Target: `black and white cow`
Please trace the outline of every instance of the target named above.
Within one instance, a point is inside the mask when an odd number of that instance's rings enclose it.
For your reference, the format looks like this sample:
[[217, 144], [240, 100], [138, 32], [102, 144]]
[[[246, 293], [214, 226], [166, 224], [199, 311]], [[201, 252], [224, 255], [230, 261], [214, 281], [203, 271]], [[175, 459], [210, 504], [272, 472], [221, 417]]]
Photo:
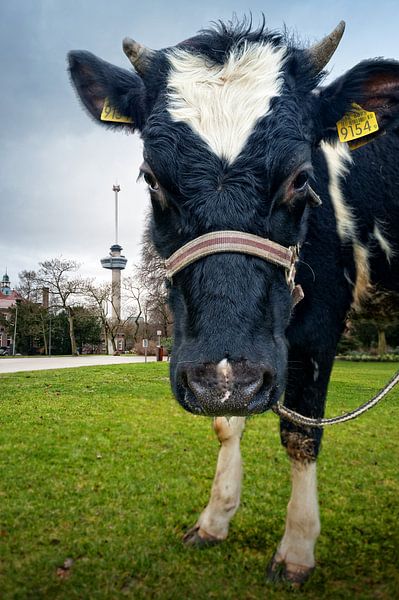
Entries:
[[[284, 36], [238, 24], [221, 24], [175, 46], [154, 52], [127, 38], [123, 47], [135, 70], [122, 70], [82, 50], [69, 53], [71, 79], [86, 109], [99, 122], [105, 102], [130, 122], [102, 122], [111, 127], [140, 132], [144, 143], [144, 162], [141, 169], [149, 188], [152, 205], [152, 238], [158, 253], [166, 259], [186, 243], [212, 231], [246, 232], [273, 241], [286, 248], [300, 246], [296, 278], [306, 295], [294, 309], [283, 268], [261, 258], [237, 252], [210, 254], [181, 269], [169, 283], [169, 298], [175, 321], [175, 340], [171, 366], [171, 383], [176, 398], [187, 411], [214, 416], [214, 426], [221, 448], [209, 503], [185, 538], [187, 544], [213, 543], [227, 538], [229, 522], [239, 506], [241, 479], [240, 439], [244, 431], [245, 416], [268, 410], [285, 391], [285, 405], [307, 416], [322, 417], [335, 352], [349, 306], [359, 304], [372, 285], [399, 291], [399, 180], [397, 176], [399, 109], [399, 63], [393, 60], [374, 59], [361, 62], [331, 84], [321, 87], [325, 67], [342, 37], [344, 26], [341, 22], [331, 35], [311, 48], [299, 48]], [[284, 533], [268, 572], [272, 578], [279, 573], [293, 583], [303, 581], [315, 566], [314, 547], [320, 531], [316, 479], [316, 462], [322, 433], [281, 422], [281, 439], [292, 461], [292, 491]], [[380, 129], [366, 140], [372, 142], [352, 152], [337, 137], [336, 123], [351, 110], [353, 102], [375, 115]], [[315, 189], [323, 204], [313, 209]]]

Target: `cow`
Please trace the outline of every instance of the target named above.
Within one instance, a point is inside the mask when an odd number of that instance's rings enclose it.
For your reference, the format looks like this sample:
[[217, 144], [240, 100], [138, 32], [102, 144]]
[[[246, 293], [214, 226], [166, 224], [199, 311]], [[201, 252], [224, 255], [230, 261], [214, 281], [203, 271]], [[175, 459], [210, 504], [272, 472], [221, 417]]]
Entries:
[[[239, 507], [242, 470], [240, 443], [246, 417], [270, 410], [284, 393], [284, 405], [308, 417], [323, 417], [327, 390], [337, 345], [350, 307], [359, 305], [375, 286], [399, 292], [399, 180], [397, 176], [399, 109], [399, 62], [380, 58], [361, 61], [333, 82], [323, 85], [328, 63], [340, 41], [345, 25], [342, 21], [331, 34], [312, 46], [301, 46], [288, 35], [269, 31], [264, 23], [256, 28], [247, 22], [221, 22], [174, 46], [160, 50], [150, 49], [127, 37], [122, 46], [134, 70], [118, 68], [83, 50], [69, 53], [69, 76], [85, 108], [94, 119], [108, 128], [140, 133], [144, 146], [141, 173], [148, 187], [152, 205], [151, 238], [158, 253], [169, 265], [167, 284], [169, 302], [174, 318], [174, 345], [169, 375], [175, 397], [186, 411], [213, 417], [213, 426], [221, 446], [209, 503], [184, 538], [185, 544], [199, 546], [226, 540], [231, 519]], [[300, 585], [315, 568], [314, 547], [320, 532], [316, 472], [316, 463], [323, 431], [280, 420], [281, 440], [291, 460], [292, 486], [284, 535], [268, 566], [268, 577]], [[294, 304], [293, 287], [303, 290], [303, 300]]]

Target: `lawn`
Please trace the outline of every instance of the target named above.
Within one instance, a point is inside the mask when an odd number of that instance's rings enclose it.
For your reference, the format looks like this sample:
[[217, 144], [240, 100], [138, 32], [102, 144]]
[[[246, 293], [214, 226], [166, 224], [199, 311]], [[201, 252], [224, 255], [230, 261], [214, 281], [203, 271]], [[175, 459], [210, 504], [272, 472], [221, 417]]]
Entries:
[[[299, 591], [269, 585], [263, 580], [266, 566], [283, 532], [285, 511], [289, 495], [289, 463], [279, 442], [277, 417], [269, 413], [249, 420], [242, 444], [245, 472], [241, 507], [231, 525], [230, 537], [222, 545], [204, 550], [186, 549], [180, 541], [184, 532], [192, 524], [207, 501], [219, 448], [208, 419], [186, 414], [171, 397], [166, 364], [155, 363], [97, 367], [0, 375], [0, 599], [116, 599], [120, 598], [199, 599], [284, 599], [397, 598], [399, 589], [398, 482], [399, 437], [397, 433], [399, 390], [395, 390], [377, 407], [357, 421], [327, 429], [319, 464], [319, 481], [322, 533], [317, 549], [318, 566], [311, 580]], [[369, 398], [398, 368], [398, 364], [336, 363], [330, 388], [328, 416], [350, 409]]]

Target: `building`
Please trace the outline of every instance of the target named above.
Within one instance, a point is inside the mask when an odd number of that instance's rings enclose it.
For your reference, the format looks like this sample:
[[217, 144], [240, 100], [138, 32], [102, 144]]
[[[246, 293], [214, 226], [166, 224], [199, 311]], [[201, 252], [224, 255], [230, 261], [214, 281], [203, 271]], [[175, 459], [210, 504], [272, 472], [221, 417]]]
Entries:
[[[120, 191], [120, 186], [116, 184], [112, 187], [115, 195], [115, 243], [111, 246], [109, 255], [101, 260], [101, 264], [103, 268], [108, 269], [112, 271], [112, 288], [111, 292], [112, 296], [111, 304], [112, 312], [112, 319], [114, 323], [121, 323], [121, 271], [125, 269], [127, 262], [125, 256], [121, 254], [122, 248], [118, 242], [118, 195]], [[124, 352], [126, 348], [124, 333], [118, 332], [116, 336], [116, 353]], [[112, 352], [113, 349], [109, 339], [108, 342], [108, 352]]]
[[[3, 276], [2, 280], [0, 283], [0, 313], [7, 321], [11, 318], [10, 308], [16, 305], [16, 300], [21, 298], [20, 294], [11, 288], [10, 278], [6, 272]], [[0, 348], [7, 348], [10, 353], [13, 345], [12, 335], [6, 331], [6, 327], [0, 323]]]

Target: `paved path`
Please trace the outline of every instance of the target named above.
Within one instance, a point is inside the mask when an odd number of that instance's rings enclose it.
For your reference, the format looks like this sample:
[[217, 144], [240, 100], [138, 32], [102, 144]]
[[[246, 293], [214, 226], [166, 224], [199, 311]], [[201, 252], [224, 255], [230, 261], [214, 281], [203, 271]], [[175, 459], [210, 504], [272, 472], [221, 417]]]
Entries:
[[[144, 363], [144, 357], [140, 356], [129, 356], [125, 355], [117, 356], [108, 356], [87, 355], [76, 357], [43, 357], [21, 358], [0, 358], [0, 373], [41, 370], [67, 368], [72, 368], [88, 366], [107, 365], [131, 363]], [[147, 361], [154, 361], [156, 357], [150, 356]]]

